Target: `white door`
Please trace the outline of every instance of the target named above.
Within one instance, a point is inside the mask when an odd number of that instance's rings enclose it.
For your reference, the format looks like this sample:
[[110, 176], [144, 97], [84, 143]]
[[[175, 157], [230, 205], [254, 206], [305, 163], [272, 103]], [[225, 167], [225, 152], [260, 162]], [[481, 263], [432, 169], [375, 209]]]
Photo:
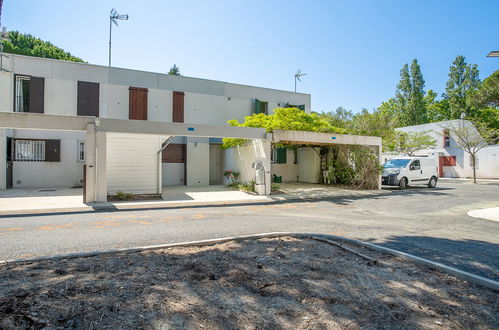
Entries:
[[419, 160], [416, 159], [411, 162], [409, 166], [409, 170], [408, 177], [410, 183], [421, 183], [422, 181], [422, 168]]
[[222, 175], [221, 170], [221, 161], [222, 151], [219, 144], [210, 144], [209, 157], [209, 181], [210, 185], [223, 184], [221, 179]]

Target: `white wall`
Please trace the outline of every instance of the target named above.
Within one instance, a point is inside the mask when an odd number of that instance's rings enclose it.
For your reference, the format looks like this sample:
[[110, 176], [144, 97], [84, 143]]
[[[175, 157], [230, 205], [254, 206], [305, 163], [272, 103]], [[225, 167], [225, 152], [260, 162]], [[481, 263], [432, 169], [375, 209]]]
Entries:
[[[472, 178], [473, 172], [469, 154], [460, 149], [452, 136], [450, 139], [450, 146], [446, 147], [443, 146], [443, 130], [451, 125], [464, 125], [470, 129], [476, 130], [470, 121], [453, 120], [398, 128], [398, 130], [406, 132], [426, 132], [436, 140], [436, 147], [431, 149], [420, 150], [415, 153], [419, 156], [426, 156], [434, 158], [439, 165], [439, 156], [456, 156], [456, 166], [443, 166], [443, 177], [455, 178], [458, 177]], [[499, 145], [492, 145], [484, 148], [478, 152], [477, 171], [477, 178], [490, 178], [499, 179]], [[398, 156], [385, 154], [382, 159], [388, 158], [389, 159]]]
[[186, 152], [187, 154], [187, 186], [205, 186], [209, 185], [209, 144], [207, 138], [187, 138]]
[[272, 175], [282, 176], [282, 182], [297, 182], [299, 175], [299, 168], [298, 164], [294, 164], [294, 151], [291, 149], [287, 149], [286, 158], [286, 164], [271, 164]]
[[[255, 179], [256, 174], [255, 169], [252, 168], [252, 164], [256, 162], [262, 162], [264, 166], [267, 166], [270, 162], [270, 144], [265, 143], [261, 140], [254, 140], [245, 145], [223, 150], [223, 170], [236, 170], [240, 172], [240, 177], [239, 181], [245, 183]], [[226, 184], [230, 183], [224, 178]]]
[[190, 93], [185, 93], [184, 102], [184, 122], [189, 123], [216, 125], [226, 125], [227, 120], [226, 109], [226, 98], [223, 96], [208, 95], [204, 94]]
[[77, 80], [49, 79], [45, 79], [44, 112], [45, 114], [68, 115], [77, 116]]
[[184, 171], [185, 167], [184, 163], [162, 163], [162, 186], [175, 186], [184, 185]]
[[[13, 188], [38, 188], [61, 187], [68, 187], [81, 186], [83, 175], [83, 163], [78, 162], [77, 156], [77, 142], [80, 140], [85, 140], [85, 132], [40, 131], [32, 130], [9, 130], [8, 136], [15, 138], [48, 139], [57, 139], [61, 140], [61, 157], [60, 162], [25, 162], [13, 161]], [[5, 170], [3, 173], [2, 177], [5, 178]]]
[[129, 119], [129, 93], [128, 86], [108, 85], [108, 118], [123, 119]]
[[14, 98], [13, 89], [13, 75], [4, 71], [0, 71], [0, 112], [13, 112], [13, 105], [12, 103]]
[[148, 89], [148, 121], [172, 122], [172, 105], [173, 93], [170, 91], [155, 89]]
[[114, 194], [118, 191], [128, 192], [136, 194], [154, 194], [158, 193], [159, 168], [158, 153], [161, 147], [161, 140], [159, 136], [155, 135], [135, 134], [107, 133], [107, 168], [108, 194]]
[[311, 148], [299, 148], [298, 152], [299, 182], [313, 183], [317, 183], [321, 182], [320, 163], [320, 159], [316, 152]]

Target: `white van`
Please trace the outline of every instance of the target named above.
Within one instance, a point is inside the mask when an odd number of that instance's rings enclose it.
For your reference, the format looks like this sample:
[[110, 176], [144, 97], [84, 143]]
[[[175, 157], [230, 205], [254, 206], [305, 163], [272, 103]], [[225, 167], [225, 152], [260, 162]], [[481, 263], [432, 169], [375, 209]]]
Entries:
[[431, 158], [421, 157], [402, 157], [388, 160], [383, 164], [382, 181], [382, 185], [398, 186], [402, 189], [405, 189], [408, 185], [421, 184], [427, 185], [430, 188], [436, 188], [438, 175], [437, 166], [435, 160]]

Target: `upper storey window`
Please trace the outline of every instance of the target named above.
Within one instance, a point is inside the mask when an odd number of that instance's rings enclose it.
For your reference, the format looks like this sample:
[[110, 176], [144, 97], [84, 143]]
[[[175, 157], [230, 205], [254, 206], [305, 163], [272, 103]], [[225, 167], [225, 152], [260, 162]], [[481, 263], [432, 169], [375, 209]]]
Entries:
[[24, 75], [15, 75], [14, 94], [14, 112], [25, 112], [44, 113], [44, 78], [35, 77]]
[[257, 114], [263, 113], [264, 114], [268, 114], [268, 102], [261, 101], [257, 99], [255, 99], [255, 106], [254, 113]]

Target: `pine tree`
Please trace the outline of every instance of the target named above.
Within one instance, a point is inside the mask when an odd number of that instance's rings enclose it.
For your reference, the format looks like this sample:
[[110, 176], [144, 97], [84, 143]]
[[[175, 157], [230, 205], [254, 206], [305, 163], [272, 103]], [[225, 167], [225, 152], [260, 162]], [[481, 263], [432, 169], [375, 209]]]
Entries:
[[411, 64], [411, 86], [412, 86], [409, 113], [408, 117], [410, 118], [410, 125], [422, 124], [426, 122], [426, 111], [424, 99], [425, 91], [424, 92], [425, 81], [421, 72], [420, 66], [417, 61], [417, 59], [414, 59]]
[[400, 73], [400, 81], [397, 87], [396, 97], [399, 109], [400, 124], [404, 126], [420, 124], [426, 122], [426, 108], [424, 100], [424, 94], [425, 96], [424, 88], [425, 82], [419, 65], [416, 59], [414, 59], [411, 64], [410, 69], [408, 64], [404, 65]]
[[450, 119], [458, 119], [463, 112], [467, 116], [473, 116], [473, 107], [470, 103], [470, 99], [472, 95], [479, 87], [481, 83], [479, 77], [479, 71], [476, 64], [467, 64], [464, 56], [460, 55], [455, 58], [455, 59], [450, 67], [449, 74], [449, 78], [447, 82], [445, 94], [442, 96], [448, 101], [450, 109]]

